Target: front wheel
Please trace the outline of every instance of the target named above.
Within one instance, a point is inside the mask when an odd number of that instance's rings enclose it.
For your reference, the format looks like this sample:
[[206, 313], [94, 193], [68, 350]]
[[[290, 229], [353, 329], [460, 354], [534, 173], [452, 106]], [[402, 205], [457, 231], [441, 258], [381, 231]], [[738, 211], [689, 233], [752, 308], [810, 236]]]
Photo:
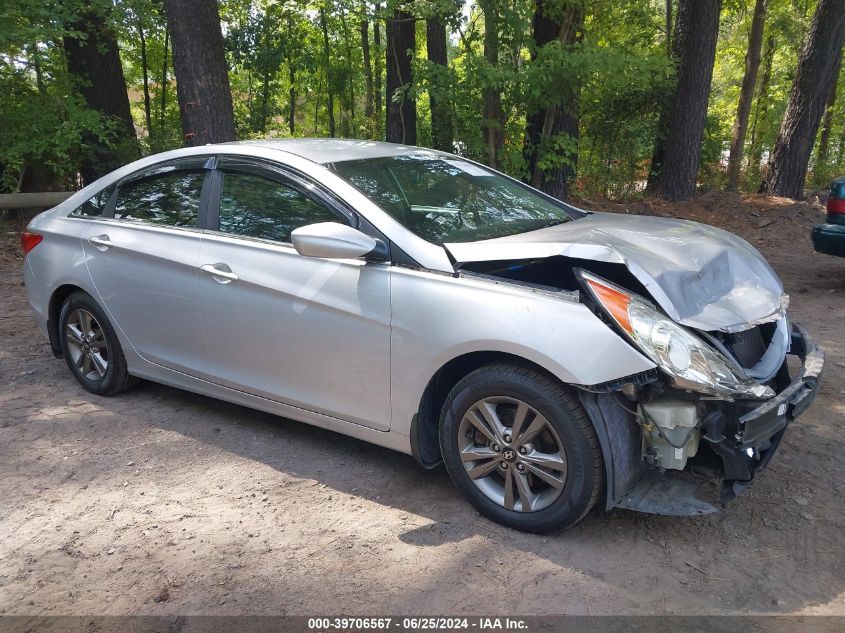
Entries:
[[593, 428], [583, 409], [565, 387], [553, 379], [530, 368], [511, 365], [489, 365], [470, 373], [454, 387], [447, 398], [440, 419], [440, 443], [445, 465], [454, 484], [481, 513], [494, 521], [522, 531], [544, 533], [569, 527], [583, 518], [597, 501], [602, 488], [603, 468], [600, 447]]

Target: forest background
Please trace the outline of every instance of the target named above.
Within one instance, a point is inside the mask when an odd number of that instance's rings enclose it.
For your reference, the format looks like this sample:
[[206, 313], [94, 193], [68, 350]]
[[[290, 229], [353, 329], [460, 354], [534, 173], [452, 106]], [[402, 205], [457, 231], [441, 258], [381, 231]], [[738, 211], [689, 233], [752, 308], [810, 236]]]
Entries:
[[841, 60], [845, 31], [845, 0], [478, 0], [361, 1], [199, 0], [4, 0], [0, 9], [0, 193], [73, 190], [138, 157], [186, 145], [265, 137], [324, 136], [387, 140], [455, 152], [495, 167], [563, 199], [574, 195], [626, 201], [650, 195], [681, 201], [702, 190], [737, 189], [800, 198], [806, 186], [822, 186], [845, 170], [845, 104]]

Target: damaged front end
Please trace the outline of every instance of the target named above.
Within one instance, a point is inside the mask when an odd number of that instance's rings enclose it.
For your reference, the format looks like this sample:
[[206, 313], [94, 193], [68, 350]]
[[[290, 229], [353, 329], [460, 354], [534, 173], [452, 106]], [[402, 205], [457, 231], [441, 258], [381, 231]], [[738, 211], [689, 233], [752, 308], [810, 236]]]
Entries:
[[[721, 482], [719, 501], [723, 504], [735, 498], [770, 461], [790, 421], [802, 413], [815, 398], [823, 365], [823, 354], [798, 324], [789, 325], [785, 316], [736, 332], [692, 332], [672, 322], [646, 300], [586, 271], [579, 271], [591, 307], [657, 365], [658, 370], [610, 385], [582, 386], [582, 402], [605, 436], [608, 462], [608, 506], [668, 515], [691, 515], [715, 512], [718, 507], [699, 496], [701, 479]], [[801, 361], [797, 377], [791, 381], [787, 355], [795, 356]]]
[[748, 399], [722, 400], [675, 388], [657, 371], [609, 385], [586, 387], [578, 394], [603, 439], [603, 450], [607, 468], [607, 508], [618, 507], [645, 512], [681, 516], [711, 513], [718, 509], [711, 500], [702, 497], [702, 480], [716, 481], [722, 484], [718, 500], [723, 504], [732, 500], [748, 486], [757, 472], [766, 467], [780, 443], [788, 424], [807, 409], [815, 398], [824, 361], [822, 352], [799, 325], [792, 324], [789, 354], [801, 361], [796, 377], [791, 380], [786, 357], [770, 383], [776, 395], [766, 399]]
[[[599, 385], [579, 385], [579, 397], [595, 426], [605, 460], [608, 509], [618, 507], [645, 512], [681, 516], [709, 513], [738, 496], [770, 461], [790, 421], [806, 410], [816, 396], [824, 361], [823, 353], [798, 324], [789, 324], [786, 315], [787, 296], [773, 271], [755, 249], [735, 236], [705, 226], [664, 219], [648, 220], [645, 232], [641, 218], [596, 216], [523, 236], [450, 247], [462, 274], [483, 274], [513, 283], [578, 290], [580, 299], [604, 322], [655, 364], [655, 369]], [[706, 495], [707, 480], [720, 483], [719, 501]], [[790, 378], [789, 357], [796, 358]]]

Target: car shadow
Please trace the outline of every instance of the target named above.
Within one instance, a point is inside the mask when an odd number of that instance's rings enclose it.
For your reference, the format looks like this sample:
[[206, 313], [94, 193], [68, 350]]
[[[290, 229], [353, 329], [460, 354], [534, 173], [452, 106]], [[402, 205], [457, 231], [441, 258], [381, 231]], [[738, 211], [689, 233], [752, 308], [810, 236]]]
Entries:
[[[566, 532], [542, 536], [519, 533], [483, 518], [459, 496], [443, 467], [426, 471], [408, 456], [333, 432], [164, 386], [145, 383], [119, 398], [96, 402], [117, 413], [132, 398], [149, 402], [159, 411], [172, 410], [174, 415], [156, 415], [153, 425], [270, 467], [293, 478], [313, 480], [326, 488], [421, 517], [396, 535], [400, 542], [420, 548], [436, 548], [447, 544], [483, 540], [490, 560], [500, 561], [516, 552], [539, 559], [552, 569], [589, 576], [638, 605], [654, 604], [653, 586], [669, 577], [674, 594], [662, 597], [663, 603], [684, 605], [700, 612], [789, 612], [825, 604], [840, 597], [845, 585], [841, 540], [842, 515], [812, 517], [807, 508], [792, 501], [792, 485], [823, 487], [817, 482], [829, 480], [839, 451], [811, 425], [795, 424], [774, 463], [746, 494], [719, 514], [693, 518], [661, 517], [620, 510], [594, 510], [579, 524]], [[635, 587], [617, 581], [641, 570], [643, 585]], [[456, 573], [467, 566], [465, 559], [453, 562]], [[808, 456], [806, 446], [813, 446], [813, 457]]]

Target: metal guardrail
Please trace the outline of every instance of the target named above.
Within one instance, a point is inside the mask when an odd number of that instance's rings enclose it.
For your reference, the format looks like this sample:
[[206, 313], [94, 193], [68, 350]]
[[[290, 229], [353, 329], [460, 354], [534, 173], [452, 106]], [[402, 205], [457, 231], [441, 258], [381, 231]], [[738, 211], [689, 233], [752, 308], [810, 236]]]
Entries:
[[57, 205], [75, 193], [76, 192], [41, 192], [39, 193], [22, 193], [0, 194], [0, 210], [31, 209], [47, 209]]

